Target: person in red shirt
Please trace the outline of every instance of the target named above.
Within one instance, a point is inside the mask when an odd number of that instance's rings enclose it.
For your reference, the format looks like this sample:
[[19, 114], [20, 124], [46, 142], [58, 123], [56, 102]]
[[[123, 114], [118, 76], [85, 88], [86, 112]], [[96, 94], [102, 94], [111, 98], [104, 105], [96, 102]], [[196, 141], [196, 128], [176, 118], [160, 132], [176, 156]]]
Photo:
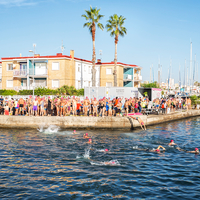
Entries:
[[77, 108], [76, 112], [77, 110], [77, 115], [80, 115], [80, 111], [81, 107], [82, 106], [80, 102], [78, 102], [77, 104]]
[[118, 101], [118, 97], [117, 96], [115, 100], [114, 107], [115, 112], [114, 116], [116, 116], [117, 110]]

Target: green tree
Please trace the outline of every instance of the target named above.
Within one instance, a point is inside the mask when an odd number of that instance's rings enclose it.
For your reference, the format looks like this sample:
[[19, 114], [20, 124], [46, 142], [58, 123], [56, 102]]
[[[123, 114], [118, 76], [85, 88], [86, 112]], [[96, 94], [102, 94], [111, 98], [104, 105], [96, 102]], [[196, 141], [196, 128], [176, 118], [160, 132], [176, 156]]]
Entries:
[[114, 64], [115, 62], [114, 69], [114, 86], [117, 87], [117, 47], [119, 36], [123, 36], [122, 37], [126, 34], [127, 34], [127, 30], [124, 26], [124, 21], [127, 19], [122, 16], [123, 15], [118, 16], [117, 14], [112, 15], [114, 16], [110, 16], [109, 20], [107, 20], [106, 28], [108, 32], [110, 32], [111, 37], [115, 36], [115, 53]]
[[90, 6], [90, 10], [85, 10], [86, 14], [84, 14], [81, 16], [85, 18], [87, 22], [82, 26], [84, 27], [88, 27], [91, 34], [92, 34], [93, 48], [93, 52], [92, 61], [93, 65], [92, 70], [92, 86], [96, 86], [96, 75], [95, 64], [96, 60], [95, 47], [95, 37], [96, 29], [96, 25], [97, 23], [97, 27], [103, 30], [104, 28], [103, 24], [99, 23], [99, 20], [105, 15], [101, 15], [99, 14], [100, 10], [101, 9], [93, 8]]
[[147, 83], [143, 83], [142, 82], [141, 87], [148, 88], [160, 88], [158, 83], [155, 81], [156, 82], [145, 84]]

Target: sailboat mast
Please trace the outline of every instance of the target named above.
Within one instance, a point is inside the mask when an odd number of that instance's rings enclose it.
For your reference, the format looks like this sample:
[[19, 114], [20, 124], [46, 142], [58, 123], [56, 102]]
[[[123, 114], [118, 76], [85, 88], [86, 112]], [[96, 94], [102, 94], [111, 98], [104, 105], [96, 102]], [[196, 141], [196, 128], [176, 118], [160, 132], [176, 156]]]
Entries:
[[190, 91], [191, 93], [192, 79], [192, 43], [191, 41], [190, 48]]

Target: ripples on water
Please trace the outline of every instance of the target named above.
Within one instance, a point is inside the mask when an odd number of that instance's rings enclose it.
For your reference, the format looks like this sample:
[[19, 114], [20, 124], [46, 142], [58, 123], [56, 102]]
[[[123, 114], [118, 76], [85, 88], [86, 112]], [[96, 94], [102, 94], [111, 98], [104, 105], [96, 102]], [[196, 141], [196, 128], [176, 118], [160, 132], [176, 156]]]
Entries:
[[[59, 127], [51, 126], [45, 128], [41, 127], [37, 130], [0, 130], [0, 198], [9, 199], [114, 199], [141, 199], [139, 198], [152, 199], [200, 199], [200, 155], [196, 155], [178, 151], [173, 147], [166, 146], [172, 138], [182, 148], [186, 150], [192, 150], [196, 147], [200, 147], [200, 118], [186, 120], [150, 127], [146, 132], [139, 130], [131, 132], [99, 130], [87, 132], [92, 136], [93, 144], [86, 143], [89, 139], [83, 139], [83, 135], [86, 131], [77, 131], [79, 134], [73, 136], [72, 131], [59, 130]], [[157, 148], [158, 145], [162, 145], [166, 148], [166, 152], [160, 154], [137, 150], [140, 148]]]

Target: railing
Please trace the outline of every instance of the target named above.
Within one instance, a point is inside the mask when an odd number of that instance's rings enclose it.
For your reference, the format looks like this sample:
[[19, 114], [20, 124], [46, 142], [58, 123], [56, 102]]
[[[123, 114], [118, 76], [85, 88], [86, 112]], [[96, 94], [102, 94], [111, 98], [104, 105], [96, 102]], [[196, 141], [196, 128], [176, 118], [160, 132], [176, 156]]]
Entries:
[[35, 68], [35, 73], [33, 69], [29, 69], [29, 75], [37, 75], [35, 76], [39, 75], [37, 76], [46, 75], [47, 75], [47, 68], [43, 69], [45, 68], [42, 69], [38, 68], [40, 69]]
[[126, 80], [133, 80], [132, 76], [133, 78], [133, 76], [128, 74], [124, 74], [124, 75], [123, 79]]
[[27, 70], [14, 70], [13, 72], [13, 76], [27, 76]]

